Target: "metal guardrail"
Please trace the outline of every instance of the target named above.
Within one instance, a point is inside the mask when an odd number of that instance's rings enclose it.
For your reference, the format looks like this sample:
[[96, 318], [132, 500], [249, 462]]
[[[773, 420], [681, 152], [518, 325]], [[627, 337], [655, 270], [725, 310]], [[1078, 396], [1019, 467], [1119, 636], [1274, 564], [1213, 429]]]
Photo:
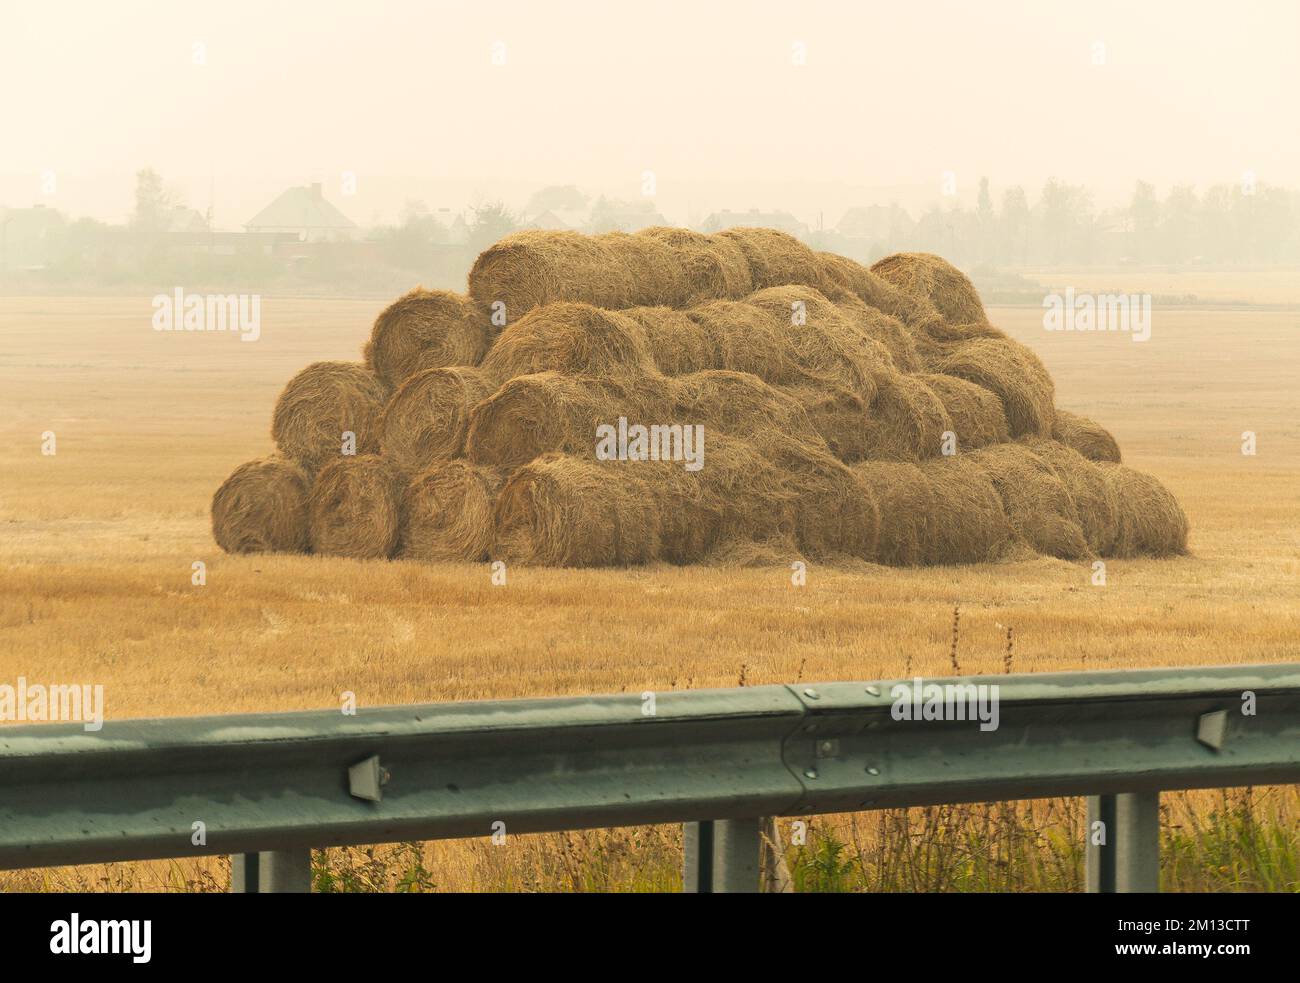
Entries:
[[[92, 733], [75, 724], [0, 727], [0, 869], [232, 853], [235, 890], [305, 890], [309, 886], [310, 848], [489, 835], [500, 822], [508, 834], [671, 822], [686, 822], [687, 890], [756, 890], [762, 816], [796, 816], [920, 805], [1090, 795], [1088, 885], [1091, 890], [1155, 890], [1158, 871], [1158, 793], [1163, 790], [1300, 782], [1300, 664], [1111, 672], [927, 678], [925, 684], [998, 687], [998, 727], [985, 732], [972, 720], [899, 720], [891, 713], [899, 680], [409, 706], [358, 710], [120, 721]], [[195, 823], [201, 823], [207, 840], [195, 846]]]

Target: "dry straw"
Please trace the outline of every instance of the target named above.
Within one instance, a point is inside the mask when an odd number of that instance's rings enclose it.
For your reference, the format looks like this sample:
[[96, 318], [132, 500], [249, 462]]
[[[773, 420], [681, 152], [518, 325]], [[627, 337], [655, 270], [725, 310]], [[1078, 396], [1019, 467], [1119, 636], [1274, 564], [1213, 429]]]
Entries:
[[1121, 463], [1121, 453], [1117, 442], [1108, 430], [1091, 420], [1072, 412], [1056, 409], [1052, 429], [1052, 438], [1071, 447], [1090, 460], [1100, 462]]
[[945, 432], [952, 430], [953, 424], [943, 402], [921, 377], [896, 373], [881, 385], [876, 398], [871, 404], [866, 421], [867, 456], [873, 459], [904, 461], [917, 461], [942, 454]]
[[617, 426], [621, 416], [630, 424], [648, 425], [673, 422], [671, 381], [661, 378], [570, 377], [552, 371], [515, 377], [471, 410], [465, 453], [475, 463], [511, 470], [544, 453], [554, 451], [594, 458], [597, 441], [596, 428], [602, 425]]
[[393, 552], [397, 543], [401, 480], [400, 472], [392, 463], [376, 455], [340, 457], [321, 469], [313, 485], [308, 503], [310, 540], [313, 551], [321, 554], [357, 558], [388, 558]]
[[877, 505], [880, 517], [876, 558], [879, 563], [896, 566], [914, 566], [923, 564], [929, 559], [931, 534], [930, 527], [935, 510], [935, 499], [926, 475], [914, 464], [904, 462], [868, 461], [853, 466], [853, 473], [870, 491]]
[[941, 320], [941, 315], [927, 297], [906, 292], [874, 272], [851, 259], [826, 252], [817, 253], [828, 295], [842, 303], [854, 300], [896, 319], [914, 331], [923, 331], [929, 326]]
[[1025, 442], [1029, 448], [1052, 468], [1065, 486], [1073, 501], [1079, 522], [1090, 550], [1097, 555], [1109, 555], [1114, 548], [1119, 535], [1119, 507], [1115, 492], [1098, 465], [1088, 460], [1072, 448], [1056, 441], [1035, 438]]
[[952, 431], [956, 436], [956, 450], [971, 450], [991, 444], [1006, 442], [1009, 438], [1007, 422], [1001, 401], [994, 393], [976, 384], [954, 376], [935, 373], [918, 375], [914, 377], [929, 387], [942, 403], [951, 421]]
[[1005, 513], [1002, 499], [985, 470], [971, 460], [974, 455], [957, 455], [924, 462], [920, 467], [930, 485], [933, 503], [928, 530], [926, 561], [932, 564], [958, 564], [990, 562], [1002, 558], [1012, 543], [1013, 531]]
[[952, 324], [978, 323], [987, 321], [987, 317], [977, 292], [967, 277], [941, 257], [926, 253], [897, 253], [882, 259], [870, 267], [871, 271], [906, 293], [928, 300], [938, 311], [944, 320]]
[[502, 482], [502, 474], [495, 469], [477, 466], [461, 459], [438, 463], [416, 475], [404, 491], [400, 507], [400, 534], [398, 554], [401, 558], [430, 562], [445, 561], [482, 561], [488, 559], [493, 543], [492, 509]]
[[385, 385], [360, 363], [325, 360], [310, 365], [293, 377], [279, 396], [273, 415], [272, 436], [282, 454], [313, 470], [344, 452], [345, 432], [354, 434], [356, 455], [378, 450], [378, 423], [388, 391]]
[[736, 245], [744, 256], [751, 272], [752, 287], [756, 290], [793, 284], [820, 287], [825, 283], [822, 267], [815, 253], [806, 245], [786, 233], [767, 228], [738, 227], [719, 232], [717, 236]]
[[220, 548], [229, 553], [305, 552], [308, 545], [307, 499], [310, 483], [308, 472], [294, 462], [275, 455], [242, 464], [228, 477], [215, 494], [211, 506], [211, 520], [214, 539]]
[[643, 375], [655, 375], [656, 367], [649, 354], [646, 333], [637, 321], [621, 313], [602, 309], [583, 303], [561, 302], [535, 308], [503, 331], [484, 360], [483, 369], [502, 381], [521, 375], [550, 371], [571, 375], [602, 376], [636, 373]]
[[1068, 489], [1051, 466], [1022, 444], [1007, 443], [985, 448], [962, 456], [985, 473], [999, 494], [1008, 520], [1018, 538], [1039, 553], [1070, 560], [1081, 559], [1092, 555], [1080, 524], [1077, 509]]
[[1123, 557], [1142, 555], [1163, 556], [1187, 553], [1188, 520], [1177, 500], [1156, 478], [1120, 464], [1100, 463], [1099, 467], [1115, 493], [1118, 511], [1118, 534], [1112, 555]]
[[553, 453], [542, 456], [515, 470], [499, 493], [494, 512], [496, 539], [494, 555], [506, 562], [565, 567], [597, 567], [637, 565], [655, 560], [660, 550], [659, 506], [646, 483], [638, 475], [638, 467]]
[[1013, 438], [1025, 436], [1050, 436], [1054, 415], [1054, 387], [1050, 376], [1037, 357], [1026, 347], [1010, 339], [978, 338], [949, 345], [944, 355], [930, 362], [932, 371], [959, 377], [994, 392], [1002, 401], [1010, 434]]
[[478, 365], [491, 343], [491, 321], [487, 310], [466, 296], [446, 291], [416, 288], [393, 303], [376, 318], [370, 339], [364, 347], [365, 362], [387, 386], [395, 388], [420, 371], [431, 368]]
[[461, 366], [423, 370], [405, 381], [390, 398], [379, 421], [381, 454], [407, 473], [413, 473], [437, 462], [463, 455], [471, 408], [492, 394], [496, 388], [491, 377], [478, 368]]

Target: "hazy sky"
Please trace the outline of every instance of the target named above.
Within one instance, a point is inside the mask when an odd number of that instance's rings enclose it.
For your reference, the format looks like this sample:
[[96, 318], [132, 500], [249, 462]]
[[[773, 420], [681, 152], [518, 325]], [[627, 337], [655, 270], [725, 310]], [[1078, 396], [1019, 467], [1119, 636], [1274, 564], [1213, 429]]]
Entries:
[[[943, 172], [953, 171], [963, 198], [986, 173], [998, 188], [1023, 182], [1034, 194], [1049, 175], [1094, 186], [1102, 199], [1123, 197], [1138, 176], [1158, 184], [1236, 181], [1249, 168], [1264, 182], [1300, 186], [1300, 1], [1230, 3], [991, 0], [664, 2], [241, 2], [3, 0], [0, 34], [0, 205], [25, 206], [41, 201], [69, 212], [121, 219], [130, 208], [132, 172], [151, 165], [201, 210], [214, 189], [218, 225], [236, 227], [287, 185], [321, 180], [328, 195], [358, 222], [395, 214], [406, 197], [457, 209], [477, 194], [519, 205], [543, 183], [577, 183], [593, 191], [636, 198], [646, 170], [654, 171], [661, 210], [675, 221], [706, 207], [785, 207], [833, 223], [846, 205], [895, 198], [913, 207], [937, 196]], [[339, 194], [344, 171], [357, 175], [357, 195]], [[55, 174], [55, 193], [42, 194], [44, 171]]]

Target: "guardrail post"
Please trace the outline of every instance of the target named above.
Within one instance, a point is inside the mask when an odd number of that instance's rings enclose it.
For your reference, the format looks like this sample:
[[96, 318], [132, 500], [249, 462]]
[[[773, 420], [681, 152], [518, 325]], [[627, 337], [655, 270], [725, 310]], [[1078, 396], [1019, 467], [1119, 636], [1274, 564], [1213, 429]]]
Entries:
[[[1159, 791], [1088, 797], [1087, 815], [1086, 889], [1090, 893], [1120, 893], [1155, 892], [1159, 891]], [[1094, 827], [1098, 822], [1105, 842], [1099, 845]]]
[[688, 893], [757, 893], [760, 888], [761, 843], [762, 819], [706, 821], [684, 824], [684, 867], [683, 890]]
[[231, 855], [231, 893], [258, 893], [259, 887], [259, 856], [256, 852]]
[[309, 893], [311, 885], [311, 849], [295, 849], [259, 853], [259, 885], [261, 893]]

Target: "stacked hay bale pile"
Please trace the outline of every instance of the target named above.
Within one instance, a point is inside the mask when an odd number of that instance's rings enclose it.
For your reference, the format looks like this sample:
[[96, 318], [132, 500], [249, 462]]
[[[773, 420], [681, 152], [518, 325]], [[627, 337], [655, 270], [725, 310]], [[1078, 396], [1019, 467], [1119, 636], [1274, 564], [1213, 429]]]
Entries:
[[[1155, 479], [1124, 466], [1112, 435], [1089, 420], [1055, 408], [1053, 382], [1036, 355], [992, 325], [967, 277], [935, 255], [897, 253], [868, 268], [768, 229], [734, 229], [708, 236], [680, 229], [652, 228], [633, 234], [517, 233], [482, 253], [470, 274], [468, 295], [416, 289], [380, 314], [359, 363], [315, 362], [289, 381], [275, 408], [272, 430], [278, 454], [240, 466], [217, 492], [212, 507], [214, 538], [227, 551], [306, 551], [347, 557], [479, 561], [491, 559], [560, 566], [620, 566], [660, 560], [680, 564], [851, 557], [895, 565], [975, 563], [1033, 552], [1070, 559], [1185, 552], [1188, 522], [1177, 502]], [[632, 424], [704, 428], [703, 457], [697, 470], [677, 460], [603, 461], [596, 452], [598, 426], [616, 426], [621, 418]]]

